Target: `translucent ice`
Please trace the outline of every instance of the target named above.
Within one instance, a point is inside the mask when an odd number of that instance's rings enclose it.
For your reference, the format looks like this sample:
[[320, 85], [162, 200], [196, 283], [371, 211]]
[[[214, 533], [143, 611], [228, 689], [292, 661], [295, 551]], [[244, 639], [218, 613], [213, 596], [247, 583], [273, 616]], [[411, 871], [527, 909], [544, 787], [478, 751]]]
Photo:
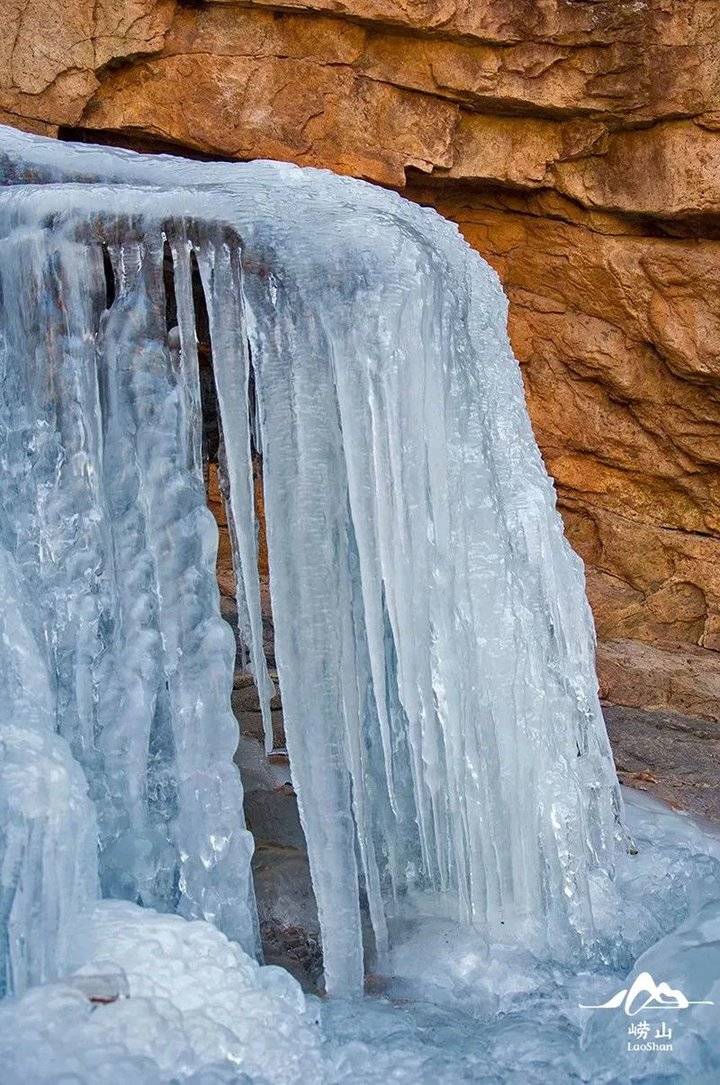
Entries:
[[60, 974], [67, 965], [69, 930], [79, 912], [94, 900], [97, 892], [95, 816], [81, 769], [73, 759], [63, 739], [53, 734], [20, 728], [10, 724], [0, 732], [0, 883], [2, 898], [3, 937], [0, 946], [0, 994], [17, 991]]
[[[553, 495], [528, 422], [519, 373], [505, 334], [506, 302], [495, 274], [440, 216], [357, 181], [270, 163], [210, 165], [57, 144], [5, 130], [0, 155], [5, 184], [0, 204], [8, 430], [15, 444], [7, 498], [24, 513], [12, 547], [27, 566], [52, 650], [59, 728], [86, 772], [100, 821], [102, 891], [210, 919], [249, 948], [254, 936], [240, 789], [230, 763], [233, 725], [228, 710], [231, 645], [219, 618], [212, 569], [214, 538], [199, 479], [196, 431], [199, 408], [189, 269], [197, 261], [205, 295], [225, 442], [236, 547], [239, 612], [266, 715], [270, 686], [262, 661], [250, 452], [248, 385], [252, 366], [262, 451], [276, 651], [289, 749], [320, 916], [327, 984], [331, 992], [360, 991], [363, 969], [359, 892], [366, 895], [381, 964], [397, 917], [431, 908], [560, 959], [600, 952], [605, 942], [595, 912], [608, 898], [619, 834], [620, 799], [596, 692], [592, 629], [580, 563], [565, 542]], [[165, 241], [172, 255], [179, 331], [168, 334], [162, 271]]]
[[[54, 732], [55, 717], [52, 680], [37, 618], [29, 604], [29, 585], [24, 581], [12, 556], [0, 545], [0, 793], [0, 996], [52, 978], [66, 969], [71, 932], [78, 913], [97, 896], [96, 831], [95, 814], [82, 770], [72, 757], [66, 742]], [[0, 512], [0, 533], [8, 531]]]

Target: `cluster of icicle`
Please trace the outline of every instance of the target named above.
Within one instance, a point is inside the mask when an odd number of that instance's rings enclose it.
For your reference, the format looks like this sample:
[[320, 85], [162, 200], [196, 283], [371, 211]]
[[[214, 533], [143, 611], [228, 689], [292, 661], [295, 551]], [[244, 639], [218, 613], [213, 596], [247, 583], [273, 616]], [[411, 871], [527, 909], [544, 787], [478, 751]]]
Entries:
[[[596, 939], [592, 898], [608, 889], [619, 832], [619, 793], [595, 688], [593, 633], [580, 562], [568, 546], [526, 414], [521, 380], [505, 334], [506, 302], [495, 274], [438, 215], [360, 182], [278, 164], [211, 165], [57, 143], [3, 129], [0, 139], [0, 448], [3, 698], [0, 742], [13, 746], [13, 729], [53, 748], [68, 782], [64, 807], [51, 780], [31, 810], [0, 795], [2, 967], [9, 990], [51, 974], [65, 911], [95, 894], [95, 842], [75, 829], [92, 821], [82, 773], [97, 817], [100, 892], [211, 921], [252, 951], [257, 938], [241, 786], [231, 759], [237, 733], [230, 709], [234, 646], [219, 609], [213, 570], [217, 538], [203, 493], [198, 365], [190, 266], [196, 261], [205, 297], [230, 488], [241, 625], [268, 722], [271, 687], [263, 659], [251, 459], [251, 427], [260, 439], [278, 669], [288, 746], [321, 921], [327, 987], [334, 992], [359, 991], [364, 973], [359, 892], [364, 889], [380, 961], [398, 915], [432, 906], [497, 936], [522, 938], [553, 953], [575, 952]], [[168, 246], [172, 256], [178, 330], [167, 331], [163, 261]], [[47, 908], [30, 910], [23, 895], [32, 875], [53, 898]], [[16, 771], [35, 771], [27, 740]], [[248, 391], [251, 368], [255, 387], [253, 419]]]

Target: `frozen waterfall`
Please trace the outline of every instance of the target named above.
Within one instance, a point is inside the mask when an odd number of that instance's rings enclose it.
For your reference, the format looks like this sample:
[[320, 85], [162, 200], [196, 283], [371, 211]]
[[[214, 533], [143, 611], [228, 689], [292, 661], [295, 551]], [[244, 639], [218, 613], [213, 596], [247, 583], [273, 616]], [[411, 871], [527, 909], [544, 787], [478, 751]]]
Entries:
[[[250, 446], [251, 427], [260, 434], [277, 660], [288, 746], [320, 916], [327, 987], [335, 993], [362, 989], [361, 888], [366, 896], [379, 960], [387, 952], [397, 916], [428, 907], [559, 957], [593, 951], [602, 937], [592, 909], [610, 890], [615, 850], [621, 840], [619, 792], [596, 692], [593, 631], [580, 562], [564, 539], [553, 490], [530, 430], [519, 371], [506, 338], [506, 301], [495, 274], [440, 216], [361, 182], [279, 164], [211, 165], [59, 143], [0, 130], [0, 568], [6, 633], [0, 651], [13, 688], [0, 709], [0, 747], [6, 760], [19, 731], [37, 773], [52, 746], [73, 791], [66, 810], [20, 810], [0, 768], [0, 954], [8, 988], [52, 975], [62, 910], [95, 894], [94, 827], [82, 775], [97, 816], [100, 893], [211, 921], [251, 951], [257, 938], [240, 780], [231, 761], [237, 732], [230, 710], [233, 638], [220, 617], [214, 571], [216, 529], [205, 504], [199, 448], [200, 405], [192, 273], [198, 268], [207, 307], [230, 490], [241, 627], [268, 721], [271, 687], [263, 657]], [[42, 868], [42, 908], [28, 911], [17, 864]], [[171, 254], [178, 332], [168, 331], [163, 267]], [[19, 944], [44, 945], [19, 972]], [[73, 849], [53, 849], [60, 830], [73, 838]], [[250, 372], [257, 416], [250, 418]]]

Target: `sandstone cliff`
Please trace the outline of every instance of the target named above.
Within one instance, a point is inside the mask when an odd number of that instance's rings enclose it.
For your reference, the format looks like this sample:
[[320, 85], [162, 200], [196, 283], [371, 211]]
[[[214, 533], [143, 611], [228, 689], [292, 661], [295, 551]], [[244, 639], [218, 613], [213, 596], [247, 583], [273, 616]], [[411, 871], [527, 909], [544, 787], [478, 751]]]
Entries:
[[457, 221], [468, 239], [499, 271], [511, 300], [510, 333], [523, 368], [534, 427], [558, 492], [570, 539], [587, 562], [589, 589], [601, 641], [600, 668], [603, 693], [618, 704], [670, 708], [716, 720], [720, 718], [720, 280], [720, 0], [258, 0], [180, 3], [169, 0], [0, 0], [0, 120], [39, 132], [148, 149], [177, 150], [231, 158], [271, 157], [330, 168], [396, 187]]

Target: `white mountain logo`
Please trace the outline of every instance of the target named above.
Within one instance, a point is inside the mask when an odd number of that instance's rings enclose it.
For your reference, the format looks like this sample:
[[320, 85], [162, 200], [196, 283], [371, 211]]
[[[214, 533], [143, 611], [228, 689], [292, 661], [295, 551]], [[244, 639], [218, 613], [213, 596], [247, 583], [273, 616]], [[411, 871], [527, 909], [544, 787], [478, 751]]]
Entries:
[[580, 1008], [589, 1009], [616, 1009], [622, 1006], [626, 1015], [630, 1016], [654, 1010], [681, 1010], [693, 1005], [715, 1005], [709, 1000], [690, 1001], [682, 991], [673, 989], [666, 982], [656, 983], [648, 972], [642, 972], [636, 978], [629, 989], [623, 989], [613, 996], [605, 1003], [598, 1005], [586, 1005], [580, 1004]]

